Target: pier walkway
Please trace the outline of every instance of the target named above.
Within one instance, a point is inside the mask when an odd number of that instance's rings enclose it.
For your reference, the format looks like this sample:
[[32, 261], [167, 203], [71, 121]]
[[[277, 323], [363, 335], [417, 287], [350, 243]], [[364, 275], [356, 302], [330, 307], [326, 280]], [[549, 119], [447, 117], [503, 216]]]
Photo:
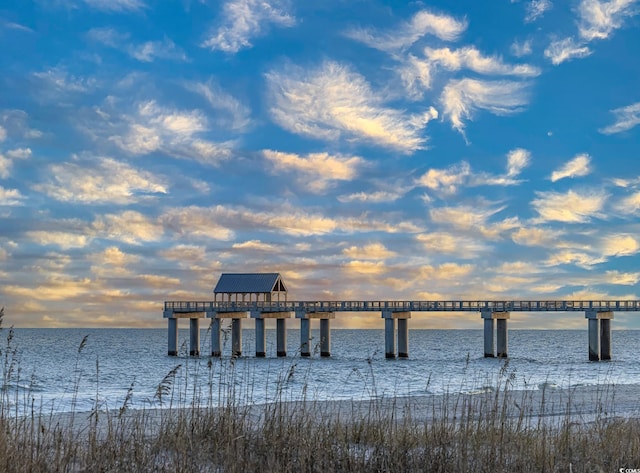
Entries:
[[163, 315], [168, 321], [168, 355], [177, 355], [177, 341], [178, 319], [190, 318], [190, 356], [200, 356], [200, 319], [212, 318], [212, 356], [221, 356], [220, 319], [232, 319], [232, 356], [242, 356], [242, 319], [249, 317], [255, 320], [256, 340], [256, 356], [264, 358], [266, 349], [265, 319], [277, 319], [277, 356], [286, 356], [286, 320], [295, 314], [295, 318], [300, 319], [300, 356], [310, 356], [310, 319], [320, 319], [320, 356], [330, 356], [330, 320], [335, 318], [337, 312], [380, 312], [385, 322], [385, 355], [389, 358], [405, 358], [409, 356], [409, 341], [408, 322], [412, 312], [478, 312], [484, 321], [484, 357], [508, 357], [507, 323], [511, 312], [584, 312], [588, 323], [588, 345], [589, 361], [611, 360], [611, 322], [614, 312], [640, 312], [640, 300], [605, 300], [583, 301], [559, 300], [524, 301], [340, 301], [215, 301], [168, 301], [164, 303]]

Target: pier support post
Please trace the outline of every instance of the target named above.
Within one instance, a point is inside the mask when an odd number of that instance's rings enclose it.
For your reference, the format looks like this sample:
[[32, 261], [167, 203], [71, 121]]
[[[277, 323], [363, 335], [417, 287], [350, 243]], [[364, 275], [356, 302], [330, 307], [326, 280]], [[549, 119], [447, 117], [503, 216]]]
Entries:
[[310, 318], [301, 318], [300, 321], [301, 325], [300, 326], [301, 333], [300, 350], [300, 355], [303, 357], [308, 357], [311, 355], [310, 350]]
[[613, 319], [613, 311], [607, 311], [587, 310], [584, 317], [588, 319], [589, 361], [611, 360], [611, 319]]
[[395, 357], [395, 327], [396, 323], [394, 318], [385, 318], [385, 357], [390, 359]]
[[331, 347], [330, 319], [324, 318], [320, 320], [320, 351], [321, 357], [330, 357]]
[[484, 357], [487, 358], [487, 357], [494, 358], [494, 321], [491, 311], [482, 311], [482, 317], [484, 321]]
[[497, 328], [497, 358], [506, 358], [508, 355], [508, 349], [507, 318], [498, 318], [496, 322]]
[[177, 356], [178, 352], [178, 318], [168, 318], [168, 356]]
[[278, 318], [276, 322], [277, 334], [277, 357], [285, 357], [287, 353], [286, 352], [286, 339], [287, 341], [286, 332], [286, 318]]
[[611, 360], [611, 319], [600, 319], [601, 328], [600, 351], [600, 360]]
[[398, 318], [397, 327], [398, 332], [397, 333], [398, 355], [399, 358], [408, 358], [408, 318]]
[[190, 356], [200, 356], [200, 318], [191, 318], [190, 321]]
[[256, 357], [266, 357], [266, 341], [265, 322], [265, 318], [255, 318], [255, 333], [256, 353]]
[[210, 354], [214, 357], [221, 357], [221, 332], [220, 328], [221, 324], [221, 319], [214, 316], [212, 319], [211, 326], [211, 347], [212, 353]]
[[232, 318], [232, 357], [240, 357], [242, 354], [242, 318]]
[[[484, 357], [492, 358], [496, 356], [495, 348], [497, 348], [497, 357], [502, 357], [504, 358], [508, 356], [508, 342], [507, 321], [510, 317], [510, 312], [495, 312], [490, 309], [481, 310], [481, 316], [484, 321]], [[495, 320], [497, 320], [497, 347], [494, 347], [494, 329], [496, 325]]]

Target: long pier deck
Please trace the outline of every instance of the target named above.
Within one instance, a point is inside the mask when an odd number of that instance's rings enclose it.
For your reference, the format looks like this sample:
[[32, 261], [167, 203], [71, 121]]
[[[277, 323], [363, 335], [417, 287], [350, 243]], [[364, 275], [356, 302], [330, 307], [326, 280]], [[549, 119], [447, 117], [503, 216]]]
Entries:
[[560, 300], [526, 301], [515, 300], [507, 301], [363, 301], [347, 300], [345, 301], [286, 301], [282, 302], [210, 301], [168, 301], [164, 303], [164, 311], [176, 313], [207, 312], [228, 312], [258, 310], [277, 312], [287, 311], [292, 312], [301, 310], [311, 312], [329, 311], [336, 312], [375, 312], [385, 310], [393, 310], [419, 312], [480, 312], [484, 310], [519, 312], [567, 312], [591, 310], [606, 311], [640, 311], [640, 300], [627, 300], [615, 301], [605, 300], [583, 301]]
[[[190, 354], [196, 356], [200, 354], [199, 322], [203, 318], [212, 318], [212, 356], [221, 356], [220, 319], [232, 319], [232, 356], [240, 356], [242, 352], [242, 330], [241, 321], [249, 315], [255, 320], [256, 340], [256, 356], [264, 358], [266, 343], [265, 319], [277, 319], [277, 356], [286, 356], [286, 320], [294, 314], [300, 321], [301, 342], [300, 347], [300, 356], [310, 356], [310, 323], [312, 319], [320, 319], [320, 356], [330, 356], [330, 320], [335, 318], [335, 312], [380, 312], [385, 322], [385, 353], [387, 358], [405, 358], [409, 356], [408, 344], [409, 340], [408, 323], [412, 312], [478, 312], [484, 322], [484, 357], [507, 357], [508, 351], [507, 334], [507, 323], [511, 312], [584, 312], [588, 323], [588, 345], [589, 361], [611, 360], [611, 322], [614, 312], [640, 312], [640, 300], [532, 300], [418, 301], [363, 301], [359, 300], [327, 301], [165, 301], [163, 315], [168, 321], [168, 355], [177, 355], [177, 323], [180, 318], [190, 318]], [[496, 344], [493, 336], [497, 331]]]

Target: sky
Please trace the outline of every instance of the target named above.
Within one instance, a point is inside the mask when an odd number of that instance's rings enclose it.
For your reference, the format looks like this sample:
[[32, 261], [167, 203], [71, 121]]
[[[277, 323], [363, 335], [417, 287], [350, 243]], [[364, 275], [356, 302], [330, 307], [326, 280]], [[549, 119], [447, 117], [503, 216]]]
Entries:
[[[161, 307], [164, 300], [209, 300], [221, 272], [281, 272], [293, 300], [544, 300], [639, 299], [640, 263], [640, 0], [472, 0], [423, 2], [372, 0], [7, 0], [0, 7], [0, 306], [5, 306], [5, 323], [21, 327], [165, 327]], [[569, 314], [512, 314], [511, 328], [587, 328], [583, 313]], [[481, 328], [480, 314], [413, 314], [411, 328]], [[382, 328], [380, 314], [340, 314], [332, 326]], [[640, 315], [616, 313], [613, 328], [640, 328]]]

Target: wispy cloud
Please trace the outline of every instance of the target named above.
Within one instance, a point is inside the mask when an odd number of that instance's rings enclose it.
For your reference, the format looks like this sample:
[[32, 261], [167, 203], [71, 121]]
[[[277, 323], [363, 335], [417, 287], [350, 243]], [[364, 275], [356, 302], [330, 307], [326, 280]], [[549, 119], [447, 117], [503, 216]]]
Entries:
[[124, 52], [133, 58], [141, 62], [152, 62], [158, 59], [162, 59], [184, 61], [188, 60], [187, 54], [170, 39], [166, 37], [162, 40], [154, 41], [149, 41], [138, 44], [131, 43], [129, 33], [122, 33], [113, 28], [107, 27], [100, 27], [89, 30], [86, 35], [87, 39]]
[[497, 56], [486, 56], [473, 46], [470, 46], [458, 49], [442, 48], [435, 49], [426, 47], [424, 51], [425, 55], [431, 64], [441, 67], [450, 71], [457, 71], [463, 69], [468, 69], [481, 74], [490, 75], [508, 75], [529, 77], [539, 75], [541, 71], [537, 67], [526, 64], [513, 65], [505, 64], [501, 58]]
[[174, 157], [195, 160], [207, 165], [215, 165], [230, 156], [229, 144], [211, 142], [198, 136], [210, 129], [207, 118], [199, 109], [184, 111], [161, 106], [153, 100], [138, 103], [134, 114], [122, 116], [122, 121], [126, 124], [124, 132], [109, 136], [110, 140], [122, 149], [134, 155], [142, 155], [157, 151], [163, 151]]
[[536, 192], [538, 198], [532, 201], [532, 205], [539, 215], [540, 221], [556, 221], [568, 223], [584, 223], [590, 221], [592, 217], [602, 217], [602, 211], [605, 203], [608, 197], [604, 192], [580, 192], [571, 190], [565, 193], [550, 192]]
[[576, 42], [574, 38], [569, 37], [561, 40], [557, 40], [550, 43], [550, 44], [544, 52], [545, 57], [549, 58], [554, 65], [557, 65], [569, 60], [586, 57], [593, 52], [582, 42]]
[[204, 97], [211, 108], [219, 112], [220, 116], [216, 117], [216, 123], [224, 128], [236, 131], [245, 131], [251, 124], [251, 110], [237, 99], [233, 96], [224, 90], [212, 78], [205, 82], [189, 82], [185, 84], [185, 88]]
[[325, 153], [311, 153], [305, 156], [295, 154], [269, 150], [264, 150], [262, 154], [274, 166], [274, 172], [290, 172], [300, 176], [299, 181], [305, 188], [315, 193], [321, 193], [336, 181], [351, 181], [358, 175], [358, 170], [365, 162], [362, 158], [354, 156], [332, 155]]
[[432, 35], [442, 40], [449, 41], [455, 41], [467, 28], [467, 20], [458, 20], [451, 16], [431, 12], [427, 10], [420, 10], [408, 21], [402, 22], [390, 30], [382, 31], [371, 29], [351, 29], [345, 33], [347, 37], [363, 43], [373, 48], [388, 52], [400, 51], [409, 47], [426, 35]]
[[81, 0], [90, 7], [107, 12], [113, 12], [136, 11], [146, 8], [145, 2], [138, 0]]
[[513, 42], [510, 48], [511, 54], [517, 57], [523, 57], [532, 54], [533, 50], [531, 38], [523, 41], [517, 41], [517, 40]]
[[485, 110], [497, 115], [513, 114], [519, 112], [528, 102], [528, 84], [519, 82], [505, 81], [484, 81], [466, 78], [459, 80], [451, 80], [445, 87], [440, 97], [440, 101], [444, 109], [444, 115], [448, 117], [453, 127], [460, 132], [464, 133], [464, 119], [471, 119], [476, 110]]
[[517, 178], [523, 170], [529, 165], [531, 155], [529, 151], [521, 148], [518, 148], [510, 151], [507, 155], [507, 159], [506, 172], [501, 175], [496, 175], [485, 172], [474, 172], [469, 164], [464, 161], [450, 166], [444, 169], [437, 169], [433, 168], [428, 171], [416, 181], [417, 185], [427, 188], [434, 192], [445, 196], [456, 194], [460, 187], [471, 187], [491, 185], [504, 186], [517, 185], [522, 181]]
[[327, 60], [317, 68], [308, 70], [294, 66], [266, 73], [272, 117], [282, 127], [292, 132], [325, 140], [335, 140], [342, 138], [364, 141], [409, 153], [424, 147], [426, 139], [421, 133], [429, 121], [437, 117], [437, 111], [431, 107], [421, 115], [406, 116], [402, 111], [390, 108], [384, 105], [384, 96], [374, 91], [363, 77], [346, 66]]
[[526, 11], [525, 22], [531, 22], [535, 21], [543, 16], [546, 11], [550, 10], [554, 6], [550, 0], [532, 0], [526, 4]]
[[188, 59], [184, 51], [176, 45], [173, 41], [168, 38], [165, 38], [161, 41], [148, 41], [139, 45], [131, 46], [128, 50], [129, 54], [134, 58], [142, 62], [152, 62], [156, 59], [166, 59], [182, 61], [187, 61]]
[[0, 206], [14, 206], [21, 205], [25, 197], [21, 194], [19, 190], [15, 189], [7, 189], [0, 185]]
[[638, 0], [582, 0], [578, 8], [579, 18], [579, 32], [581, 37], [588, 41], [595, 39], [607, 39], [613, 31], [623, 26], [625, 18], [636, 15], [640, 12], [638, 5]]
[[555, 182], [564, 178], [570, 178], [586, 176], [591, 173], [591, 157], [587, 154], [578, 154], [571, 160], [566, 163], [560, 168], [552, 173], [550, 177], [551, 182]]
[[640, 102], [637, 102], [630, 105], [611, 110], [615, 117], [615, 121], [613, 124], [599, 130], [602, 134], [614, 134], [626, 131], [640, 124]]
[[404, 196], [405, 192], [401, 191], [396, 191], [376, 190], [378, 191], [364, 192], [359, 192], [346, 195], [342, 195], [337, 198], [341, 202], [345, 203], [354, 202], [360, 202], [377, 203], [394, 202]]
[[358, 260], [381, 260], [393, 257], [397, 255], [397, 253], [388, 249], [381, 243], [372, 243], [362, 246], [353, 246], [343, 249], [343, 254], [348, 257]]
[[551, 60], [553, 64], [557, 65], [568, 60], [585, 57], [591, 54], [588, 44], [592, 41], [606, 39], [617, 29], [623, 27], [625, 18], [637, 15], [640, 11], [638, 7], [638, 0], [581, 0], [577, 9], [578, 15], [578, 39], [571, 37], [552, 41], [545, 51], [545, 56]]
[[155, 194], [167, 194], [167, 187], [161, 180], [149, 172], [135, 169], [127, 164], [108, 158], [98, 158], [94, 160], [82, 159], [75, 157], [73, 161], [49, 166], [47, 174], [51, 176], [50, 182], [33, 186], [36, 189], [59, 201], [87, 204], [104, 203], [127, 204], [135, 202]]
[[214, 50], [219, 50], [229, 53], [235, 53], [244, 48], [248, 48], [252, 46], [251, 40], [264, 34], [270, 24], [281, 27], [292, 27], [295, 23], [295, 18], [288, 12], [289, 2], [285, 0], [228, 0], [223, 7], [222, 18], [219, 27], [213, 29], [208, 38], [203, 41], [202, 46]]

